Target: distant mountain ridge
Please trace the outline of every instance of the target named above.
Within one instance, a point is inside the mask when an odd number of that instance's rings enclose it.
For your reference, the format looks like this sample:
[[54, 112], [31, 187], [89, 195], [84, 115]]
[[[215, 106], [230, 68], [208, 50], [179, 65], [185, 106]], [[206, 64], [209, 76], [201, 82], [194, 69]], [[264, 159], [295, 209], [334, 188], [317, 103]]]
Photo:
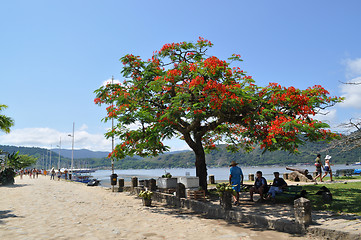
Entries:
[[[291, 154], [283, 151], [267, 152], [262, 154], [263, 150], [257, 146], [254, 151], [250, 153], [246, 153], [242, 151], [234, 153], [227, 152], [224, 145], [219, 145], [217, 150], [213, 150], [206, 155], [206, 162], [208, 167], [228, 167], [231, 161], [235, 161], [242, 166], [275, 165], [291, 165], [299, 163], [304, 163], [312, 165], [317, 153], [321, 153], [323, 158], [327, 154], [332, 155], [332, 164], [350, 163], [359, 162], [361, 157], [361, 147], [347, 151], [343, 151], [339, 148], [330, 149], [325, 152], [324, 151], [329, 145], [320, 141], [316, 143], [307, 143], [299, 148], [300, 154]], [[115, 162], [114, 165], [116, 169], [142, 169], [165, 168], [187, 168], [195, 166], [195, 156], [193, 152], [185, 149], [184, 151], [170, 152], [154, 157], [150, 157], [128, 156]], [[57, 166], [60, 161], [60, 167], [65, 167], [69, 168], [71, 164], [71, 150], [67, 149], [61, 149], [61, 159], [58, 158], [59, 154], [58, 149], [52, 149], [52, 158], [47, 157], [48, 149], [10, 146], [0, 145], [0, 149], [10, 153], [18, 151], [22, 154], [27, 154], [32, 155], [38, 158], [37, 167], [41, 168], [50, 166]], [[83, 149], [79, 150], [74, 150], [74, 167], [104, 168], [109, 169], [111, 166], [111, 161], [107, 157], [110, 152], [94, 151]]]
[[[110, 152], [102, 151], [93, 151], [86, 149], [74, 149], [74, 159], [94, 158], [106, 158]], [[71, 158], [72, 154], [72, 150], [66, 149], [61, 149], [60, 154], [62, 156], [67, 158]], [[51, 149], [53, 153], [58, 154], [59, 154], [59, 149]], [[0, 147], [1, 149], [1, 145]]]
[[[36, 147], [11, 146], [7, 145], [0, 145], [0, 150], [2, 150], [5, 152], [11, 153], [19, 151], [20, 154], [26, 154], [41, 157], [44, 153], [46, 156], [48, 149]], [[74, 159], [98, 158], [107, 158], [110, 152], [104, 151], [94, 151], [86, 149], [74, 149]], [[72, 150], [70, 149], [61, 149], [60, 154], [62, 157], [71, 159], [72, 154]], [[59, 149], [57, 148], [53, 148], [52, 150], [51, 148], [52, 154], [53, 158], [54, 157], [59, 155]], [[183, 152], [187, 152], [189, 150], [183, 150], [179, 151], [175, 151], [163, 153], [166, 154], [178, 154]], [[142, 158], [140, 157], [134, 156], [136, 157], [134, 158]]]
[[[41, 157], [43, 154], [47, 154], [48, 149], [36, 147], [11, 146], [7, 145], [0, 145], [0, 149], [6, 152], [11, 153], [19, 151], [20, 154], [37, 155], [37, 157]], [[74, 149], [74, 159], [93, 158], [103, 158], [107, 157], [110, 152], [102, 151], [93, 151], [85, 149]], [[72, 150], [70, 149], [61, 149], [60, 151], [60, 155], [65, 158], [70, 158], [71, 160]], [[52, 156], [58, 156], [59, 154], [59, 149], [51, 149], [52, 153]]]

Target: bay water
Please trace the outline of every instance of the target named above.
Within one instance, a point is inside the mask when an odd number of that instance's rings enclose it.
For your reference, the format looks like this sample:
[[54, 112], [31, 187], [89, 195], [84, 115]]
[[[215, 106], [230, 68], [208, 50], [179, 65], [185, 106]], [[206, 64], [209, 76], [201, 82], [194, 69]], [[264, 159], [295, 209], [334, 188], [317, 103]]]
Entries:
[[[174, 168], [172, 169], [117, 169], [113, 171], [118, 175], [118, 179], [123, 178], [125, 182], [129, 182], [133, 176], [138, 177], [139, 180], [149, 179], [153, 178], [156, 179], [160, 177], [166, 173], [170, 173], [173, 177], [186, 176], [196, 176], [196, 168]], [[264, 177], [269, 181], [273, 181], [274, 176], [272, 172], [280, 172], [282, 178], [282, 173], [290, 173], [293, 171], [286, 170], [286, 166], [250, 166], [244, 167], [240, 166], [243, 172], [245, 180], [248, 180], [248, 174], [254, 174], [255, 176], [257, 171], [262, 171]], [[229, 174], [229, 168], [208, 168], [207, 175], [214, 175], [216, 181], [224, 180], [228, 182]], [[101, 180], [101, 185], [106, 187], [110, 186], [110, 176], [112, 172], [111, 170], [98, 170], [91, 174], [95, 179]], [[354, 169], [361, 168], [361, 166], [356, 166], [341, 164], [331, 166], [333, 173], [340, 169]], [[293, 167], [301, 169], [307, 169], [311, 173], [315, 171], [315, 167], [312, 165], [298, 165]]]

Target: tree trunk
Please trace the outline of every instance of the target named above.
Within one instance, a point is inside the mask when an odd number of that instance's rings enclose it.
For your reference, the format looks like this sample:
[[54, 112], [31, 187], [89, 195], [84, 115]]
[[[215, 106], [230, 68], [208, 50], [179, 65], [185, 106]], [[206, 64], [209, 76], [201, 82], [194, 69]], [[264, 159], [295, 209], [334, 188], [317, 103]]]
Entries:
[[197, 146], [197, 149], [194, 150], [196, 158], [195, 164], [196, 168], [196, 176], [199, 177], [199, 184], [201, 188], [207, 192], [205, 193], [209, 192], [207, 190], [207, 170], [205, 158], [205, 154], [204, 150], [202, 146]]

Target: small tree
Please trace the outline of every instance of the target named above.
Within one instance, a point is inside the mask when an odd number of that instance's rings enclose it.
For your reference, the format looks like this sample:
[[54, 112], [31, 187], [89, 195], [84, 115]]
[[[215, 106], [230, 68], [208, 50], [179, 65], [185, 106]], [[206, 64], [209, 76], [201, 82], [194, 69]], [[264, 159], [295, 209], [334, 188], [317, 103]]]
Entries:
[[8, 155], [8, 161], [7, 165], [12, 168], [17, 170], [25, 168], [30, 166], [36, 163], [37, 159], [37, 158], [32, 156], [26, 155], [21, 155], [20, 156], [19, 151]]
[[[10, 127], [14, 125], [14, 120], [9, 117], [0, 114], [0, 130], [6, 132], [4, 133], [9, 133], [10, 131]], [[2, 104], [0, 104], [0, 113], [3, 110], [7, 108], [7, 106]]]
[[306, 141], [331, 140], [337, 136], [326, 129], [328, 125], [312, 118], [319, 109], [329, 107], [342, 100], [337, 97], [330, 97], [328, 92], [319, 85], [302, 90], [291, 87], [282, 87], [276, 83], [271, 83], [265, 87], [256, 86], [253, 79], [237, 66], [232, 67], [231, 64], [242, 61], [239, 55], [233, 54], [227, 61], [221, 60], [214, 56], [206, 56], [207, 49], [213, 45], [210, 41], [201, 38], [195, 43], [182, 42], [163, 45], [161, 50], [154, 53], [151, 59], [144, 61], [140, 57], [129, 54], [121, 58], [124, 65], [122, 72], [125, 79], [122, 84], [109, 84], [96, 90], [95, 104], [109, 104], [104, 122], [114, 118], [118, 122], [117, 126], [106, 133], [106, 137], [116, 136], [121, 140], [109, 157], [121, 159], [127, 155], [154, 156], [170, 149], [163, 144], [163, 140], [179, 137], [185, 141], [195, 154], [196, 174], [199, 178], [201, 187], [206, 190], [207, 184], [207, 171], [205, 157], [205, 151], [215, 149], [217, 143], [228, 143], [228, 150], [235, 151], [242, 149], [250, 152], [255, 144], [259, 144], [264, 151], [286, 150], [292, 152], [297, 152], [297, 147]]

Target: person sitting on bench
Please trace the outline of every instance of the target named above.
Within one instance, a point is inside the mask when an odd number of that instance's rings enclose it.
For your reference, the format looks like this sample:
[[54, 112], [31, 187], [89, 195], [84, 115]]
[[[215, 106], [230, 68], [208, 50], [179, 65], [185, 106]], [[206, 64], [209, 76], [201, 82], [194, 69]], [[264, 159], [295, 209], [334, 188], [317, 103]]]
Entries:
[[273, 203], [275, 200], [276, 193], [282, 193], [284, 188], [287, 187], [287, 183], [283, 180], [285, 179], [279, 177], [279, 172], [274, 172], [275, 179], [274, 177], [273, 183], [269, 190], [267, 194], [267, 196], [268, 200], [271, 196], [272, 200]]
[[264, 200], [263, 195], [263, 194], [267, 192], [267, 182], [265, 178], [263, 176], [262, 178], [262, 173], [261, 171], [257, 171], [256, 174], [257, 178], [256, 178], [254, 186], [250, 188], [250, 201], [254, 202], [253, 201], [253, 194], [255, 193], [259, 193], [261, 198], [260, 199], [259, 201], [261, 202]]

